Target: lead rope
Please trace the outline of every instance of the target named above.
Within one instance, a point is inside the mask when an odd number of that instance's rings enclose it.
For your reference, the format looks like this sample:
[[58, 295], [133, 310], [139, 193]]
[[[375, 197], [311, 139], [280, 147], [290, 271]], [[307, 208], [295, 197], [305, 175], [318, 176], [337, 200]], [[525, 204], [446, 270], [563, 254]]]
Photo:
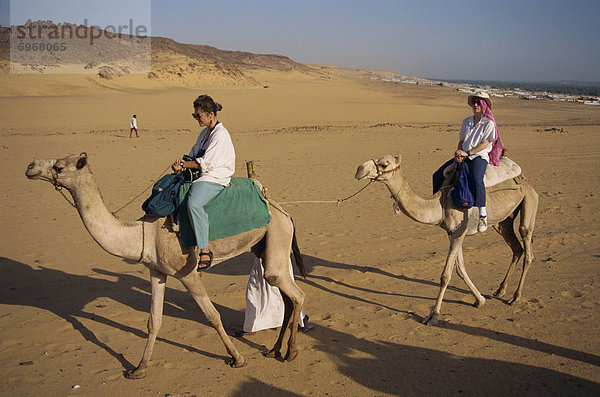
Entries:
[[141, 226], [142, 232], [142, 246], [139, 260], [136, 262], [142, 262], [145, 246], [145, 232], [144, 223], [146, 223], [142, 220]]
[[54, 186], [56, 191], [58, 191], [63, 197], [73, 208], [77, 209], [76, 205], [66, 196], [62, 190], [62, 186], [55, 184]]
[[115, 215], [129, 205], [143, 194], [154, 185], [159, 178], [162, 177], [171, 166], [169, 165], [168, 167], [163, 170], [157, 179], [153, 181], [146, 187], [137, 195], [125, 204], [111, 214]]
[[325, 200], [303, 201], [297, 201], [281, 202], [277, 203], [281, 205], [288, 204], [312, 203], [336, 203], [336, 206], [339, 206], [341, 203], [350, 199], [357, 195], [366, 189], [373, 181], [372, 178], [365, 186], [358, 191], [348, 197], [336, 200]]

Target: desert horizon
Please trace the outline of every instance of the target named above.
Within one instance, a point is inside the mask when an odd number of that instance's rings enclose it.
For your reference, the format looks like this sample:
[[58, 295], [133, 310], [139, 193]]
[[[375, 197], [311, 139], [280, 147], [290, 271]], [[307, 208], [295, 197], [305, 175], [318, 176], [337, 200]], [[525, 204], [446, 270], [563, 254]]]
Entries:
[[[465, 283], [454, 273], [444, 299], [439, 325], [422, 325], [434, 305], [449, 243], [443, 229], [394, 214], [389, 190], [382, 183], [372, 183], [363, 192], [338, 205], [331, 202], [352, 195], [367, 184], [354, 178], [358, 165], [386, 154], [400, 156], [402, 172], [418, 196], [431, 196], [431, 174], [454, 153], [462, 120], [471, 114], [466, 94], [447, 86], [398, 84], [371, 78], [388, 72], [327, 65], [305, 65], [279, 58], [250, 57], [225, 61], [225, 53], [200, 54], [197, 49], [164, 39], [152, 52], [153, 79], [146, 75], [124, 74], [107, 79], [97, 75], [11, 74], [4, 56], [0, 75], [0, 112], [2, 207], [7, 226], [0, 235], [4, 281], [0, 294], [0, 356], [4, 365], [1, 395], [228, 395], [482, 395], [597, 395], [600, 390], [600, 342], [597, 331], [600, 297], [598, 220], [600, 186], [596, 145], [600, 140], [600, 108], [576, 103], [492, 97], [493, 110], [508, 153], [540, 196], [533, 245], [535, 258], [527, 276], [520, 303], [507, 304], [517, 286], [522, 266], [519, 262], [503, 298], [493, 296], [509, 266], [512, 251], [493, 229], [465, 239], [463, 256], [471, 278], [487, 302], [478, 309]], [[89, 235], [78, 214], [48, 182], [27, 180], [24, 173], [31, 160], [85, 153], [107, 209], [123, 221], [142, 218], [141, 206], [152, 185], [175, 159], [188, 152], [200, 130], [191, 115], [193, 100], [200, 94], [209, 94], [224, 106], [218, 118], [229, 130], [236, 150], [236, 176], [246, 177], [245, 162], [252, 160], [270, 199], [283, 204], [295, 221], [298, 243], [308, 270], [307, 279], [296, 276], [296, 282], [306, 294], [305, 307], [314, 329], [298, 336], [299, 356], [287, 363], [261, 355], [274, 344], [277, 332], [270, 330], [231, 340], [249, 364], [239, 370], [228, 367], [225, 347], [185, 288], [172, 277], [167, 282], [163, 320], [146, 379], [129, 381], [123, 374], [136, 366], [144, 348], [150, 298], [149, 272], [144, 266], [107, 254]], [[203, 281], [228, 333], [241, 329], [244, 319], [246, 284], [254, 257], [247, 253], [220, 264], [203, 275]], [[128, 121], [136, 113], [140, 137], [129, 138]]]

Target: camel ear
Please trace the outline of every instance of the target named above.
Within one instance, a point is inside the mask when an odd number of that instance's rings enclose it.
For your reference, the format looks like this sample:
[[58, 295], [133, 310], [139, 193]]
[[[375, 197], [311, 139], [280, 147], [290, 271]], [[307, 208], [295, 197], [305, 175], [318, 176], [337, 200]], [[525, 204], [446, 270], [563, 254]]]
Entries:
[[401, 163], [401, 155], [399, 155], [395, 157], [396, 163], [399, 164]]
[[84, 152], [83, 156], [78, 159], [76, 166], [77, 169], [80, 169], [86, 166], [87, 164], [87, 156]]

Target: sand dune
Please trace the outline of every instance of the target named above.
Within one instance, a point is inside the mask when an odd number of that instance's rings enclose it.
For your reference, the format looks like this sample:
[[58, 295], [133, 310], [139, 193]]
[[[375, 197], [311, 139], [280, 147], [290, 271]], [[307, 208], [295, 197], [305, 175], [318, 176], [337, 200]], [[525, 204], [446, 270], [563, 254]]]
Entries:
[[[231, 131], [237, 153], [237, 176], [245, 176], [244, 162], [254, 159], [259, 177], [276, 201], [326, 201], [348, 196], [365, 185], [353, 179], [357, 165], [381, 154], [402, 154], [403, 171], [418, 194], [429, 195], [431, 174], [454, 149], [461, 120], [469, 114], [465, 95], [448, 88], [385, 84], [361, 78], [361, 72], [312, 72], [249, 67], [243, 71], [246, 81], [260, 84], [180, 87], [161, 79], [129, 75], [110, 80], [87, 76], [1, 74], [0, 123], [4, 227], [0, 233], [2, 284], [0, 291], [0, 358], [4, 364], [0, 390], [2, 395], [229, 395], [521, 395], [597, 395], [600, 390], [600, 340], [597, 335], [600, 299], [598, 219], [600, 111], [576, 104], [496, 99], [493, 108], [511, 157], [519, 163], [541, 197], [534, 242], [535, 260], [528, 275], [522, 302], [513, 306], [492, 297], [510, 262], [510, 250], [494, 230], [466, 239], [465, 258], [471, 278], [489, 301], [477, 310], [464, 283], [455, 275], [446, 294], [440, 325], [428, 328], [420, 323], [434, 304], [448, 243], [441, 229], [416, 223], [401, 215], [394, 215], [388, 191], [377, 183], [344, 204], [312, 203], [286, 205], [297, 225], [299, 243], [309, 269], [308, 279], [297, 281], [307, 295], [306, 308], [315, 329], [299, 336], [299, 357], [289, 364], [262, 357], [261, 351], [275, 343], [276, 331], [265, 331], [233, 342], [248, 361], [247, 368], [230, 369], [220, 341], [182, 286], [170, 279], [167, 285], [165, 316], [147, 379], [136, 381], [125, 380], [122, 373], [136, 365], [143, 350], [150, 289], [147, 269], [106, 254], [89, 236], [76, 213], [48, 183], [28, 181], [23, 172], [33, 158], [57, 157], [86, 151], [108, 209], [117, 210], [156, 180], [174, 158], [189, 150], [199, 129], [190, 115], [195, 96], [206, 91], [225, 106], [219, 118]], [[221, 264], [203, 278], [228, 331], [242, 327], [245, 283], [253, 261], [249, 254]], [[117, 213], [120, 219], [134, 219], [140, 216], [144, 195]], [[128, 139], [127, 122], [133, 113], [138, 115], [141, 138]], [[510, 282], [508, 296], [515, 290], [519, 269]], [[176, 58], [181, 68], [188, 68], [187, 58]]]

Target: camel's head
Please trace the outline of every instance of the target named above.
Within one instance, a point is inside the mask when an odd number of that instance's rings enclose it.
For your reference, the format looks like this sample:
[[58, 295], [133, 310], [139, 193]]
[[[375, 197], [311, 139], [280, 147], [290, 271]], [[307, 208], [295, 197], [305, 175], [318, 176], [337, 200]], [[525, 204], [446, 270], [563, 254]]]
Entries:
[[384, 156], [374, 159], [368, 161], [359, 166], [354, 177], [359, 180], [368, 178], [377, 181], [384, 181], [388, 175], [400, 168], [401, 157], [399, 156], [395, 157], [390, 155], [384, 155]]
[[84, 174], [91, 172], [87, 160], [87, 154], [83, 153], [77, 156], [73, 155], [65, 157], [61, 159], [47, 159], [33, 160], [28, 166], [26, 172], [27, 179], [38, 179], [48, 181], [52, 183], [56, 186], [62, 186], [68, 188], [72, 185], [74, 179]]

